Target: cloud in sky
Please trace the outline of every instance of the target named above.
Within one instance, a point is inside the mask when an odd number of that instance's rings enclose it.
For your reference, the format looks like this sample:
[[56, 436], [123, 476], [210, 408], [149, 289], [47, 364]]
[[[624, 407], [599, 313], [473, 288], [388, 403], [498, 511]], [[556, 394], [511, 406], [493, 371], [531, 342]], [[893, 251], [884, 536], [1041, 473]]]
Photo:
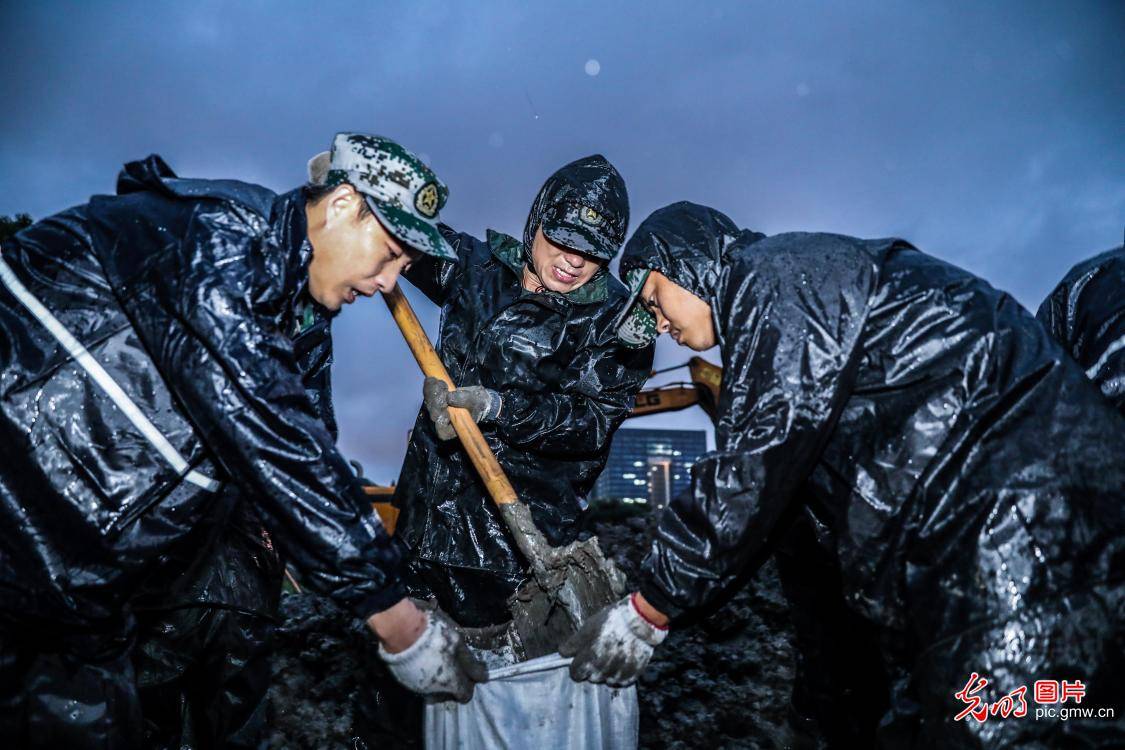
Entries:
[[[39, 217], [111, 189], [121, 162], [159, 151], [181, 175], [239, 178], [285, 191], [301, 183], [306, 158], [326, 147], [335, 130], [365, 130], [389, 135], [422, 152], [452, 189], [446, 221], [476, 234], [491, 226], [518, 235], [531, 199], [548, 172], [579, 156], [600, 151], [616, 163], [630, 184], [634, 227], [651, 209], [686, 198], [720, 207], [741, 224], [763, 231], [824, 230], [867, 236], [902, 235], [923, 249], [975, 271], [1033, 308], [1072, 263], [1121, 241], [1125, 207], [1125, 58], [1120, 51], [1125, 4], [1026, 2], [982, 4], [869, 3], [472, 3], [5, 3], [0, 11], [5, 70], [0, 80], [0, 213], [27, 211]], [[380, 482], [394, 479], [419, 400], [421, 378], [381, 304], [374, 299], [349, 308], [336, 325], [336, 397], [344, 447]], [[688, 413], [639, 419], [634, 425], [706, 427], [701, 414]], [[662, 341], [657, 366], [684, 362], [690, 353]], [[414, 294], [416, 308], [433, 333], [437, 312]]]

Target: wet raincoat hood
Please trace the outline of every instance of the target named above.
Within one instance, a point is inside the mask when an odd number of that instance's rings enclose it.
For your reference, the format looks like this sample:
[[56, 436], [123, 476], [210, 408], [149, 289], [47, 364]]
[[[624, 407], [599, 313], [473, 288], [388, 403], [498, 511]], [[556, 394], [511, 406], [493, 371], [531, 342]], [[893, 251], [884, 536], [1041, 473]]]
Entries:
[[876, 633], [891, 684], [889, 713], [880, 726], [891, 746], [949, 747], [1012, 746], [1051, 730], [1041, 724], [953, 722], [962, 704], [952, 698], [973, 671], [1002, 682], [1004, 692], [1063, 671], [1081, 672], [1107, 705], [1123, 699], [1119, 678], [1125, 586], [1125, 446], [1125, 423], [1039, 323], [1008, 295], [898, 239], [865, 239], [818, 233], [761, 234], [736, 231], [726, 216], [700, 206], [676, 203], [643, 222], [621, 260], [626, 272], [653, 267], [711, 304], [721, 342], [723, 375], [716, 422], [716, 449], [692, 465], [692, 487], [663, 510], [639, 589], [661, 612], [680, 618], [722, 602], [778, 545], [795, 518], [807, 523], [839, 576], [842, 599]]
[[523, 238], [526, 251], [530, 252], [537, 230], [542, 227], [546, 237], [556, 243], [608, 261], [617, 255], [623, 243], [629, 220], [629, 203], [625, 181], [618, 171], [603, 155], [592, 155], [574, 161], [560, 168], [547, 179], [534, 200], [525, 227]]
[[[676, 203], [654, 211], [637, 229], [627, 244], [621, 263], [622, 274], [626, 275], [635, 270], [651, 269], [660, 271], [678, 284], [709, 303], [717, 287], [719, 274], [725, 250], [732, 242], [743, 234], [729, 217], [717, 210], [685, 201]], [[750, 233], [759, 238], [765, 235]]]
[[[621, 273], [630, 290], [630, 301], [623, 309], [617, 324], [621, 338], [632, 345], [642, 345], [655, 337], [655, 319], [637, 300], [650, 270], [658, 270], [675, 283], [711, 305], [714, 313], [722, 279], [722, 267], [726, 251], [736, 240], [744, 244], [765, 237], [760, 233], [738, 229], [730, 218], [715, 209], [685, 201], [669, 205], [654, 212], [640, 225], [626, 245], [620, 265]], [[717, 324], [716, 330], [722, 342], [722, 332]]]

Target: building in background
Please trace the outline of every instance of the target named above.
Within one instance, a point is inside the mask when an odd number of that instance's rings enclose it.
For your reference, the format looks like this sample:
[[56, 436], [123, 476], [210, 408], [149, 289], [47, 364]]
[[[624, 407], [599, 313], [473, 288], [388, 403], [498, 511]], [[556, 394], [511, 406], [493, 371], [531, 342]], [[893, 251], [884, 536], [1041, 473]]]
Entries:
[[643, 503], [660, 509], [681, 491], [690, 485], [690, 468], [700, 455], [706, 452], [706, 430], [648, 429], [619, 429], [614, 437], [606, 467], [596, 483], [592, 497], [596, 500], [617, 500], [627, 503]]

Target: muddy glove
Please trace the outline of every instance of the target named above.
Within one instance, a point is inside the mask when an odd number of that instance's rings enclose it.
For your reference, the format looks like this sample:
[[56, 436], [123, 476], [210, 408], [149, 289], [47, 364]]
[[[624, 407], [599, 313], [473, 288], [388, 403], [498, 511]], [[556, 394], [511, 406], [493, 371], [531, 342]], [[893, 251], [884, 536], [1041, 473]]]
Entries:
[[427, 612], [428, 625], [416, 641], [403, 651], [391, 654], [379, 644], [379, 654], [397, 680], [405, 687], [424, 696], [438, 700], [452, 699], [465, 704], [471, 699], [476, 683], [487, 681], [487, 669], [483, 663], [474, 657], [462, 641], [462, 637], [455, 624], [441, 611], [434, 609]]
[[441, 440], [449, 440], [455, 437], [456, 433], [452, 425], [448, 412], [448, 402], [449, 390], [445, 382], [437, 378], [426, 376], [424, 383], [423, 391], [424, 399], [424, 405], [435, 427], [436, 433]]
[[423, 390], [425, 406], [440, 439], [447, 440], [454, 438], [456, 434], [449, 417], [448, 407], [452, 406], [467, 409], [474, 422], [481, 423], [492, 421], [498, 417], [502, 407], [501, 396], [495, 391], [479, 386], [468, 386], [450, 392], [444, 381], [431, 377], [426, 377]]
[[655, 647], [663, 641], [667, 634], [667, 628], [658, 627], [644, 618], [637, 609], [631, 595], [615, 604], [604, 608], [585, 623], [578, 632], [561, 644], [559, 650], [561, 655], [574, 658], [570, 666], [570, 676], [577, 681], [588, 680], [595, 683], [604, 683], [613, 687], [624, 687], [634, 683], [651, 658]]
[[498, 392], [481, 386], [469, 386], [458, 388], [448, 394], [448, 406], [467, 409], [475, 422], [480, 423], [492, 422], [499, 416], [502, 406], [501, 396]]

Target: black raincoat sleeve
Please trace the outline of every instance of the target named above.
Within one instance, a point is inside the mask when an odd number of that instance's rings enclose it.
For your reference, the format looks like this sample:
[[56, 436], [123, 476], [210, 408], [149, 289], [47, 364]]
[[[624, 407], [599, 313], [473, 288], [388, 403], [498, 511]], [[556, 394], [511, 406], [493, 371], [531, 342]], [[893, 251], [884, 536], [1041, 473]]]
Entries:
[[441, 307], [456, 291], [462, 276], [461, 271], [474, 252], [478, 252], [482, 243], [470, 235], [459, 233], [444, 224], [439, 224], [439, 230], [458, 256], [459, 260], [455, 262], [424, 254], [411, 263], [410, 267], [403, 275], [433, 303]]
[[501, 389], [502, 408], [496, 421], [499, 438], [510, 445], [563, 455], [595, 454], [606, 448], [614, 432], [635, 405], [636, 394], [647, 379], [652, 365], [653, 347], [630, 349], [610, 335], [607, 341], [596, 342], [580, 350], [568, 368], [557, 392], [531, 392], [515, 387]]
[[641, 578], [640, 592], [658, 609], [673, 618], [714, 601], [730, 586], [753, 558], [761, 559], [774, 528], [798, 488], [813, 468], [850, 389], [860, 352], [858, 343], [877, 269], [869, 257], [843, 252], [828, 254], [790, 244], [776, 247], [768, 239], [725, 269], [729, 276], [716, 315], [722, 324], [724, 371], [716, 434], [717, 451], [701, 458], [692, 468], [692, 487], [671, 502], [662, 515]]
[[1118, 411], [1125, 414], [1125, 247], [1119, 247], [1081, 263], [1072, 269], [1041, 305], [1036, 315], [1054, 337], [1082, 367]]
[[224, 222], [195, 221], [182, 241], [178, 272], [155, 273], [157, 302], [178, 321], [156, 351], [162, 371], [174, 374], [169, 384], [227, 472], [258, 501], [262, 519], [311, 588], [329, 595], [362, 618], [387, 608], [405, 596], [397, 574], [403, 551], [381, 526], [305, 390], [290, 340], [279, 330], [276, 317], [285, 296], [275, 275], [262, 271], [280, 251], [252, 229], [250, 218], [235, 222], [227, 211]]

